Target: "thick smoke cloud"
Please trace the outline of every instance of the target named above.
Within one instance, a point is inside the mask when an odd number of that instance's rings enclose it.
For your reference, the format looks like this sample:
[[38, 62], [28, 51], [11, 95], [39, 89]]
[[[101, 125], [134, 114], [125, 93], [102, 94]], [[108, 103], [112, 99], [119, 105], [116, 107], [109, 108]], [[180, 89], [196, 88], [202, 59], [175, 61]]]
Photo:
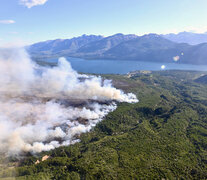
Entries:
[[71, 68], [70, 64], [63, 58], [59, 58], [58, 66], [51, 68], [41, 67], [34, 63], [23, 49], [12, 48], [0, 49], [0, 152], [10, 155], [18, 155], [25, 152], [38, 153], [44, 151], [48, 151], [57, 147], [72, 144], [78, 141], [78, 136], [82, 133], [88, 132], [106, 115], [110, 112], [116, 109], [115, 101], [133, 103], [138, 102], [136, 96], [130, 93], [126, 94], [120, 90], [114, 88], [109, 80], [104, 80], [100, 77], [84, 75], [79, 74]]

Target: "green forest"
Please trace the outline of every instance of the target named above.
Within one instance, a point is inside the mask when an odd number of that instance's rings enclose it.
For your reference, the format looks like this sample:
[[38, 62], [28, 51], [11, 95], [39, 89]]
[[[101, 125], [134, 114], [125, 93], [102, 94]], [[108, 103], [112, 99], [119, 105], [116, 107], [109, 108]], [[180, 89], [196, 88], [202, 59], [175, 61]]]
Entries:
[[[126, 75], [102, 75], [103, 78], [112, 79], [114, 86], [121, 89], [125, 92], [132, 92], [137, 95], [139, 102], [134, 104], [122, 103], [118, 103], [118, 108], [113, 112], [108, 114], [91, 132], [80, 135], [80, 142], [66, 147], [61, 147], [51, 151], [33, 155], [29, 154], [23, 159], [19, 160], [13, 157], [6, 159], [1, 156], [0, 163], [0, 180], [8, 180], [12, 179], [23, 180], [42, 180], [46, 179], [59, 180], [83, 180], [104, 179], [108, 180], [117, 179], [123, 180], [132, 179], [207, 179], [207, 82], [204, 81], [200, 82], [195, 80], [207, 74], [205, 72], [183, 71], [161, 71], [157, 72], [143, 71], [139, 71]], [[46, 161], [40, 161], [46, 155], [50, 157]]]

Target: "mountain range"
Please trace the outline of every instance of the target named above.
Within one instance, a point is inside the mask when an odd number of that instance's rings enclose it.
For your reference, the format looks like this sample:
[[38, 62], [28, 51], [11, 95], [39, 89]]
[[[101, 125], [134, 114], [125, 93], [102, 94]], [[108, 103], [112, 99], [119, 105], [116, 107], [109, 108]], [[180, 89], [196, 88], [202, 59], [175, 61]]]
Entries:
[[[85, 35], [78, 37], [70, 39], [63, 39], [51, 40], [43, 42], [36, 43], [26, 48], [32, 57], [37, 59], [48, 58], [54, 58], [62, 56], [83, 58], [86, 59], [95, 59], [134, 60], [141, 61], [164, 62], [172, 62], [194, 64], [207, 64], [207, 38], [205, 43], [194, 45], [186, 43], [180, 42], [173, 40], [169, 40], [170, 35], [163, 36], [165, 35], [150, 34], [139, 36], [131, 34], [127, 35], [121, 34], [117, 34], [107, 37], [92, 35]], [[188, 33], [191, 34], [196, 34], [194, 33]], [[203, 41], [206, 39], [204, 37]]]
[[191, 45], [197, 45], [202, 43], [206, 43], [207, 41], [207, 32], [205, 33], [201, 33], [185, 32], [181, 32], [177, 34], [169, 33], [171, 34], [161, 35], [161, 36], [169, 40], [179, 43], [187, 43]]

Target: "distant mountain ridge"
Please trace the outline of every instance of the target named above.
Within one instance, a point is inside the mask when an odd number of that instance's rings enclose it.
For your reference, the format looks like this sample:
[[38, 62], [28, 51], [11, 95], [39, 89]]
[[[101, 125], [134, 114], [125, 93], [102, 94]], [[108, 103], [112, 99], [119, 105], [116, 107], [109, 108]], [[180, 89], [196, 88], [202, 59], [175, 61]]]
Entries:
[[90, 53], [94, 54], [98, 53], [99, 54], [103, 53], [112, 48], [123, 42], [137, 38], [139, 37], [135, 35], [124, 35], [120, 33], [121, 34], [115, 34], [115, 35], [104, 38], [98, 41], [92, 42], [80, 48], [77, 52], [78, 53], [86, 53], [90, 54]]
[[203, 43], [207, 43], [207, 33], [199, 33], [185, 32], [181, 32], [177, 34], [169, 33], [171, 34], [160, 35], [163, 37], [174, 42], [181, 43], [187, 43], [191, 45], [197, 45]]
[[115, 35], [107, 37], [91, 35], [88, 36], [86, 35], [70, 39], [60, 39], [47, 41], [34, 44], [28, 47], [28, 51], [32, 57], [40, 59], [45, 58], [54, 58], [62, 56], [75, 57], [89, 59], [112, 59], [144, 61], [160, 62], [164, 62], [168, 63], [173, 62], [179, 63], [198, 64], [207, 64], [207, 43], [203, 43], [198, 45], [190, 45], [186, 43], [177, 43], [165, 38], [161, 35], [153, 34], [148, 34], [143, 36], [139, 36], [131, 34], [127, 35], [121, 34], [115, 34]]
[[28, 51], [33, 55], [52, 56], [50, 55], [59, 54], [70, 54], [75, 52], [81, 47], [89, 43], [103, 39], [103, 36], [89, 35], [90, 36], [84, 35], [70, 39], [62, 39], [50, 40], [42, 42], [36, 43], [28, 47]]
[[188, 45], [184, 44], [177, 44], [173, 42], [163, 38], [161, 36], [154, 34], [148, 34], [150, 35], [145, 35], [122, 43], [104, 53], [104, 55], [108, 57], [109, 58], [116, 59], [117, 56], [120, 59], [129, 59], [134, 60], [139, 59], [143, 61], [171, 62], [173, 61], [173, 57], [181, 54], [185, 50]]

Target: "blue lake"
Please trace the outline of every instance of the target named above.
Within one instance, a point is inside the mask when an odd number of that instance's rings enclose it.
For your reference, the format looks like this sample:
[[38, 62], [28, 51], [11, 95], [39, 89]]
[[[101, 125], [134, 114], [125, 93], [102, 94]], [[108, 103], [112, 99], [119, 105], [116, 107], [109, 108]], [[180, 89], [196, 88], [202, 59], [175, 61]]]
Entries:
[[[71, 64], [73, 68], [74, 69], [79, 72], [87, 73], [104, 74], [125, 74], [131, 71], [142, 70], [150, 70], [154, 71], [163, 70], [186, 70], [203, 71], [207, 71], [207, 65], [193, 65], [189, 64], [169, 63], [156, 63], [150, 62], [134, 61], [114, 60], [87, 60], [76, 58], [67, 58], [67, 59]], [[46, 62], [56, 63], [59, 60], [55, 59], [47, 59]], [[164, 69], [160, 68], [163, 67]]]

